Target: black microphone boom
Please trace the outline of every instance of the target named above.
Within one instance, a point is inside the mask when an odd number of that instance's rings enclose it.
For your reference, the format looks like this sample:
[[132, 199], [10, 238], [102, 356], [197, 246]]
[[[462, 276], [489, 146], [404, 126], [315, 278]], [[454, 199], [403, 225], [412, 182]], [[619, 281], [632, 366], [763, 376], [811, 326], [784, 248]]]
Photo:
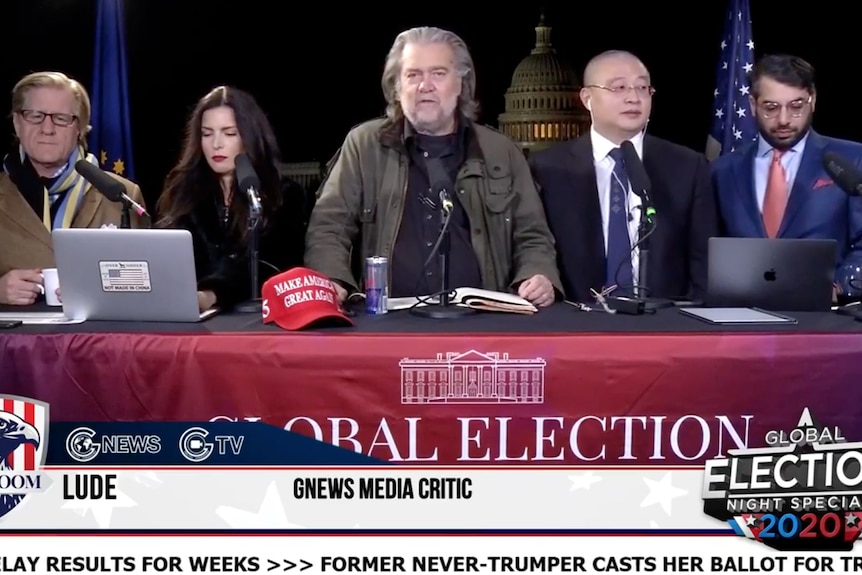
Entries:
[[246, 193], [249, 199], [250, 212], [256, 216], [260, 215], [261, 211], [260, 196], [259, 198], [260, 181], [247, 154], [239, 154], [235, 160], [235, 176], [240, 190]]
[[[452, 249], [449, 228], [455, 206], [445, 184], [438, 182], [431, 186], [432, 190], [437, 190], [437, 195], [440, 199], [440, 233], [437, 237], [437, 260], [440, 266], [440, 289], [439, 293], [440, 303], [414, 307], [410, 308], [410, 313], [414, 315], [436, 319], [452, 319], [469, 315], [475, 313], [474, 309], [452, 305], [451, 287], [449, 283], [449, 256]], [[434, 172], [441, 168], [438, 164], [430, 163]]]
[[248, 225], [248, 249], [250, 284], [250, 299], [236, 306], [236, 311], [243, 313], [261, 313], [262, 309], [261, 300], [259, 296], [259, 267], [258, 228], [262, 212], [262, 207], [259, 194], [260, 182], [249, 157], [245, 154], [238, 154], [235, 159], [235, 178], [238, 183], [238, 188], [247, 195], [249, 208]]
[[651, 196], [651, 181], [640, 158], [631, 141], [626, 140], [621, 145], [626, 171], [633, 192], [641, 198], [642, 206], [642, 213], [650, 223], [656, 212]]
[[837, 153], [831, 152], [826, 152], [823, 156], [823, 165], [825, 170], [840, 188], [850, 195], [862, 196], [862, 172], [850, 161]]
[[126, 194], [124, 185], [97, 166], [85, 160], [79, 160], [75, 165], [75, 170], [109, 200], [115, 202], [119, 202], [123, 204], [120, 228], [127, 229], [131, 227], [129, 210], [133, 208], [138, 215], [150, 217], [143, 206], [139, 204]]
[[638, 231], [638, 239], [635, 246], [638, 250], [638, 276], [637, 287], [635, 291], [636, 297], [644, 302], [644, 308], [650, 310], [671, 306], [672, 302], [649, 297], [648, 279], [651, 260], [650, 255], [651, 250], [649, 239], [656, 226], [656, 210], [651, 195], [651, 182], [643, 163], [631, 141], [625, 140], [621, 145], [626, 172], [633, 193], [641, 198], [640, 217]]

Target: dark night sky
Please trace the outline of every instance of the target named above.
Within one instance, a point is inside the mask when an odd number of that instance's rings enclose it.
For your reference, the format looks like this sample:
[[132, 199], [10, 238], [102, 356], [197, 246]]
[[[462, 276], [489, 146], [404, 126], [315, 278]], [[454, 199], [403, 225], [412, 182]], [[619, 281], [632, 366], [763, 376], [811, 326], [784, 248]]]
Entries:
[[[327, 160], [352, 125], [381, 114], [384, 106], [379, 81], [385, 55], [398, 31], [417, 25], [448, 27], [462, 36], [471, 48], [476, 66], [483, 121], [495, 126], [513, 70], [534, 45], [539, 2], [512, 3], [508, 9], [496, 10], [477, 0], [441, 1], [434, 3], [354, 2], [337, 9], [335, 2], [317, 2], [306, 8], [294, 2], [255, 0], [231, 1], [197, 0], [126, 0], [127, 34], [136, 176], [150, 202], [155, 201], [165, 174], [176, 160], [186, 115], [197, 99], [211, 88], [226, 82], [253, 92], [273, 122], [286, 161]], [[566, 2], [546, 1], [546, 21], [553, 27], [552, 40], [559, 53], [580, 71], [591, 56], [610, 47], [636, 52], [650, 68], [656, 90], [650, 132], [702, 151], [711, 119], [711, 101], [726, 1], [674, 2]], [[752, 1], [753, 35], [758, 55], [768, 52], [790, 52], [810, 60], [818, 72], [819, 97], [815, 128], [830, 135], [862, 140], [858, 112], [857, 70], [850, 38], [856, 37], [858, 25], [853, 18], [836, 19], [834, 11], [807, 2], [798, 8], [783, 0]], [[4, 25], [0, 71], [4, 116], [8, 116], [9, 93], [16, 80], [32, 70], [59, 69], [91, 86], [96, 2], [92, 0], [4, 0], [2, 9]], [[12, 138], [0, 138], [0, 153], [6, 153]]]

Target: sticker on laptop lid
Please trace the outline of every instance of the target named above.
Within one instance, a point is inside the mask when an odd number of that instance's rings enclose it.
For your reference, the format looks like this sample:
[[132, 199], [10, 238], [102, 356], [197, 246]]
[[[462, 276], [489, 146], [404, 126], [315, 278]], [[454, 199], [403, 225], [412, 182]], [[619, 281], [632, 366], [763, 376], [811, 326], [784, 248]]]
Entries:
[[148, 263], [144, 261], [99, 261], [102, 286], [104, 292], [152, 292]]

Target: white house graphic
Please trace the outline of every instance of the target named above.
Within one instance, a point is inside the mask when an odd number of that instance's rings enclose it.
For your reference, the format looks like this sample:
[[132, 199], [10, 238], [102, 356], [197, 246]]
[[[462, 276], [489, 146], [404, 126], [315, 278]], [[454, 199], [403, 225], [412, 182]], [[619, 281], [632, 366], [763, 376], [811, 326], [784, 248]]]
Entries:
[[544, 398], [544, 374], [546, 362], [543, 358], [527, 359], [510, 359], [508, 353], [480, 353], [474, 349], [464, 353], [448, 352], [444, 354], [438, 353], [435, 359], [415, 359], [405, 358], [400, 361], [402, 404], [446, 403], [451, 404], [487, 404], [510, 403], [541, 404]]

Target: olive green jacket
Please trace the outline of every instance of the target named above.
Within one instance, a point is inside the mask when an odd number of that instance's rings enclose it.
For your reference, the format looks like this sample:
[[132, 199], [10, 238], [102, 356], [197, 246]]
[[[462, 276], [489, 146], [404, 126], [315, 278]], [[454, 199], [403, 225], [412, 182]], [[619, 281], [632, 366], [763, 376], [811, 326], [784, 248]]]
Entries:
[[[385, 256], [391, 259], [403, 214], [408, 182], [408, 156], [404, 141], [404, 123], [375, 119], [359, 125], [349, 132], [318, 192], [318, 198], [311, 214], [306, 240], [305, 265], [353, 289], [360, 289], [360, 283], [352, 271], [353, 256]], [[562, 295], [553, 239], [525, 157], [519, 148], [505, 135], [488, 127], [471, 123], [468, 132], [465, 160], [456, 177], [455, 190], [470, 222], [472, 245], [478, 260], [484, 289], [504, 292], [516, 290], [519, 283], [537, 274], [546, 276]], [[351, 253], [360, 237], [360, 254]]]

